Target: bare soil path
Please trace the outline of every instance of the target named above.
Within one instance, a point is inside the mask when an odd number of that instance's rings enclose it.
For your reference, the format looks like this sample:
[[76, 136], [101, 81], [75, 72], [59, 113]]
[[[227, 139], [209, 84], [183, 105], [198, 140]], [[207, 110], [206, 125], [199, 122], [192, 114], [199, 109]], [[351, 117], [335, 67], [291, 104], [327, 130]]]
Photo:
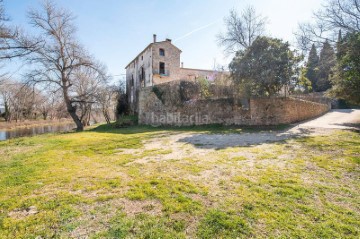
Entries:
[[[147, 146], [154, 149], [161, 148], [166, 145], [174, 150], [178, 154], [182, 154], [180, 148], [186, 145], [191, 145], [199, 149], [221, 149], [231, 147], [244, 146], [259, 145], [299, 137], [314, 135], [330, 134], [333, 130], [350, 129], [355, 129], [359, 130], [360, 118], [360, 110], [350, 109], [346, 109], [344, 110], [333, 110], [318, 118], [297, 124], [289, 129], [281, 131], [269, 131], [244, 133], [218, 134], [190, 133], [189, 132], [170, 135], [159, 140], [148, 142]], [[167, 155], [171, 157], [175, 155]]]
[[340, 129], [346, 129], [353, 128], [360, 124], [360, 109], [338, 109], [336, 110], [332, 110], [326, 114], [320, 117], [310, 121], [304, 123], [300, 123], [297, 127], [304, 128], [317, 128]]

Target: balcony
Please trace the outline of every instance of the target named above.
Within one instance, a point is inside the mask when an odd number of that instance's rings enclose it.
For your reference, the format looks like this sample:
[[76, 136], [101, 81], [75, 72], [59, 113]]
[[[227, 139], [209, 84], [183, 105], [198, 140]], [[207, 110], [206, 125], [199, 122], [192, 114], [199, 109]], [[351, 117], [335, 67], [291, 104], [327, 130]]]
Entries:
[[166, 76], [166, 77], [170, 76], [170, 71], [168, 70], [161, 71], [161, 74], [159, 70], [153, 70], [153, 74], [155, 75]]

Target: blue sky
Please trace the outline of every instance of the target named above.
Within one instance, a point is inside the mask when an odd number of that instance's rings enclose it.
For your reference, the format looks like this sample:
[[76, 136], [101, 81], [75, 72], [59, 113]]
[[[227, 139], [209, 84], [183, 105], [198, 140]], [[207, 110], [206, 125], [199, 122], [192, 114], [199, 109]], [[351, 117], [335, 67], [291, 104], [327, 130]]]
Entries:
[[[259, 14], [268, 17], [267, 34], [271, 36], [281, 38], [294, 44], [293, 32], [297, 29], [297, 23], [311, 20], [312, 12], [319, 8], [324, 0], [182, 0], [68, 0], [55, 0], [58, 5], [70, 10], [77, 17], [75, 23], [78, 29], [77, 37], [95, 57], [107, 65], [110, 73], [116, 79], [121, 78], [117, 76], [125, 73], [124, 67], [148, 44], [152, 41], [152, 34], [156, 33], [159, 41], [168, 38], [173, 39], [175, 45], [182, 49], [182, 57], [185, 67], [208, 69], [213, 68], [214, 61], [218, 64], [227, 65], [232, 58], [224, 56], [221, 48], [217, 45], [215, 36], [224, 29], [223, 19], [229, 12], [233, 8], [239, 11], [249, 5], [254, 6]], [[26, 30], [30, 31], [26, 14], [28, 8], [38, 8], [40, 0], [4, 0], [6, 12], [11, 18], [13, 24], [20, 25]], [[16, 72], [13, 76], [18, 77]]]

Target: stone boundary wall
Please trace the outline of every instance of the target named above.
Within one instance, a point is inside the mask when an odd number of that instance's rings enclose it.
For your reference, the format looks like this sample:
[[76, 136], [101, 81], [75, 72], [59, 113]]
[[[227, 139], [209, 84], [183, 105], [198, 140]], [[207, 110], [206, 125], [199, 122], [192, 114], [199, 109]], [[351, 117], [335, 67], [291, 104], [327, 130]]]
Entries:
[[332, 99], [326, 96], [325, 95], [323, 92], [312, 92], [314, 93], [302, 94], [294, 94], [290, 95], [290, 97], [300, 99], [307, 101], [310, 101], [318, 103], [327, 104], [332, 102]]
[[196, 99], [181, 102], [179, 95], [179, 86], [172, 84], [163, 95], [155, 93], [153, 87], [143, 88], [139, 96], [139, 124], [152, 125], [162, 125], [183, 126], [212, 124], [235, 125], [271, 125], [288, 124], [313, 118], [322, 115], [331, 109], [330, 104], [325, 104], [313, 102], [292, 98], [261, 98], [239, 99], [234, 98]]

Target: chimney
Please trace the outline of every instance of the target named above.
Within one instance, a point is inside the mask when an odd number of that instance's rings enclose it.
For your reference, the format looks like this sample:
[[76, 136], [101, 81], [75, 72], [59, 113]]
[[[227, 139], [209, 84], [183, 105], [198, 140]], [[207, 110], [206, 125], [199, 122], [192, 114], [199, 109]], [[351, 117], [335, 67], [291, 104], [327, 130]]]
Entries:
[[156, 43], [157, 38], [156, 40], [157, 36], [156, 34], [153, 34], [153, 43]]
[[167, 38], [166, 37], [166, 41], [170, 42], [171, 44], [172, 40], [168, 38]]
[[181, 68], [184, 68], [184, 62], [181, 62]]

